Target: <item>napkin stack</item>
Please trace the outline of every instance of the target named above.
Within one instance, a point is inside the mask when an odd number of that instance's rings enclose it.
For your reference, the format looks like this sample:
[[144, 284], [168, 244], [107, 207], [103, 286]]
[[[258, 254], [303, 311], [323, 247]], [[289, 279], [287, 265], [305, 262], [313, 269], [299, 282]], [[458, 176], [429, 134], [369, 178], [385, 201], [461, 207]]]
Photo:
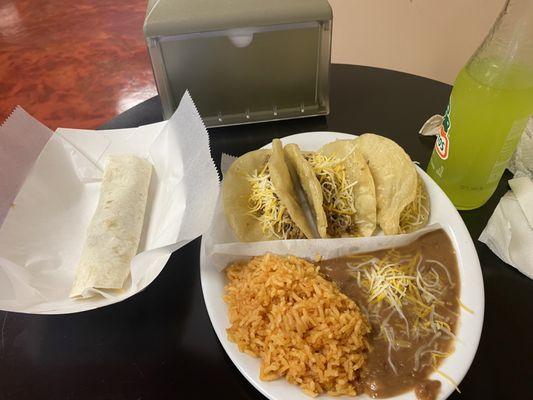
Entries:
[[[514, 174], [514, 178], [508, 181], [511, 188], [501, 199], [487, 225], [478, 239], [487, 245], [498, 257], [533, 280], [533, 119], [532, 117], [509, 164], [508, 169]], [[435, 115], [428, 120], [422, 127], [419, 133], [425, 136], [437, 135], [443, 116]]]
[[479, 239], [484, 243], [501, 259], [508, 264], [513, 266], [533, 280], [533, 117], [529, 123], [509, 164], [508, 169], [514, 173], [514, 179], [509, 180], [510, 190], [503, 196]]

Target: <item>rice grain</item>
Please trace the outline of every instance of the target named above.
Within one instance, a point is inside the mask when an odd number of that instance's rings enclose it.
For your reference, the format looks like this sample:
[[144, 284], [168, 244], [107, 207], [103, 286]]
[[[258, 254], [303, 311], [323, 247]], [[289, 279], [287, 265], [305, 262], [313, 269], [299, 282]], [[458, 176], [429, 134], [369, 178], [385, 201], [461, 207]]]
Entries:
[[319, 268], [311, 263], [293, 256], [283, 257], [271, 254], [252, 258], [249, 262], [232, 264], [225, 270], [229, 282], [226, 286], [224, 299], [228, 306], [228, 313], [231, 326], [227, 330], [229, 340], [237, 344], [240, 351], [261, 359], [260, 379], [269, 381], [284, 377], [291, 383], [299, 385], [304, 392], [312, 396], [322, 394], [355, 396], [360, 370], [364, 362], [368, 348], [366, 336], [369, 332], [369, 326], [354, 302], [339, 291], [335, 284], [323, 278], [319, 273]]

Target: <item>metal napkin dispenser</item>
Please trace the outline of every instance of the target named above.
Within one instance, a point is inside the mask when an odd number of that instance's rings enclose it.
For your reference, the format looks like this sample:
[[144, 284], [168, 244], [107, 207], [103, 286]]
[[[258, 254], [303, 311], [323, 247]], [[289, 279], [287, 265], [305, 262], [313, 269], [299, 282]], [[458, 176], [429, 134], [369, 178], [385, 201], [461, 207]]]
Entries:
[[329, 88], [328, 84], [330, 59], [332, 12], [327, 0], [149, 0], [144, 26], [144, 31], [165, 119], [169, 118], [176, 108], [185, 90], [189, 90], [206, 125], [212, 127], [329, 114]]

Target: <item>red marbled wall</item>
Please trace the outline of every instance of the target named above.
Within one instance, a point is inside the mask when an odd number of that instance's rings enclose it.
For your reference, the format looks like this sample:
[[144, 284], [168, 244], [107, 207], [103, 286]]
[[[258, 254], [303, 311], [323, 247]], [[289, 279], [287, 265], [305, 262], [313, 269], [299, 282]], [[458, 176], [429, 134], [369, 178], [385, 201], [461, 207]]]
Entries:
[[108, 0], [78, 0], [74, 2], [62, 0], [0, 0], [0, 122], [4, 120], [18, 103], [35, 117], [53, 129], [59, 127], [94, 128], [121, 112], [157, 93], [143, 36], [142, 28], [147, 0], [112, 1]]

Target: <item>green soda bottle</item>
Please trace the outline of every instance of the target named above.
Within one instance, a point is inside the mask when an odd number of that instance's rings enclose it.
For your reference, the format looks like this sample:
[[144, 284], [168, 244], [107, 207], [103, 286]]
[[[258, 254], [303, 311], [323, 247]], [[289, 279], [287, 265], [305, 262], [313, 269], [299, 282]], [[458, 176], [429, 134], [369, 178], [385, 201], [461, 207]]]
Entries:
[[483, 43], [457, 77], [427, 171], [445, 192], [458, 209], [468, 210], [482, 206], [494, 192], [508, 163], [533, 112], [533, 0], [508, 0], [496, 23]]

